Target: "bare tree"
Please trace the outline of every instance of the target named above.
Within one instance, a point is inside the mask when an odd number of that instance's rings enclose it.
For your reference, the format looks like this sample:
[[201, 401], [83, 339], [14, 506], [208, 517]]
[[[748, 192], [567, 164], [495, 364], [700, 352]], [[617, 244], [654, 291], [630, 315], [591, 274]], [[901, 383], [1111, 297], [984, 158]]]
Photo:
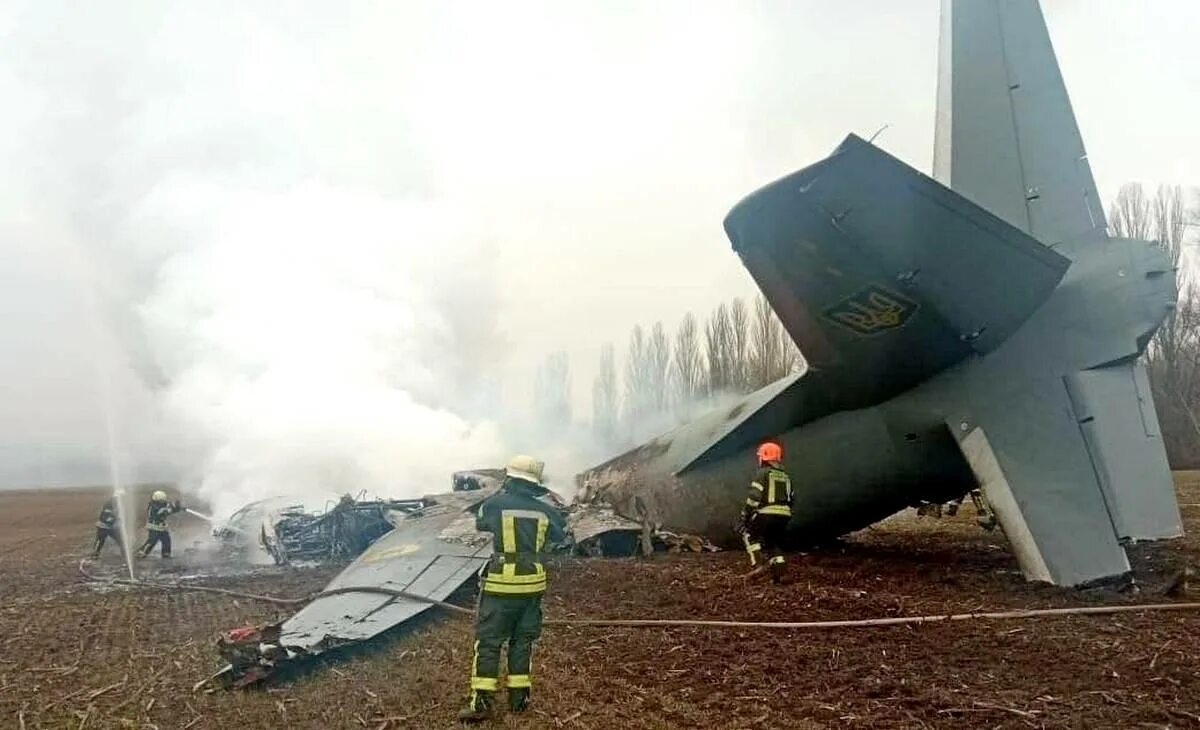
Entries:
[[667, 411], [669, 403], [667, 388], [669, 368], [671, 359], [670, 342], [661, 320], [653, 326], [647, 346], [647, 356], [649, 399], [652, 408], [655, 413], [662, 413]]
[[535, 402], [540, 426], [550, 431], [563, 430], [569, 427], [571, 422], [570, 376], [568, 355], [564, 352], [556, 352], [547, 357], [542, 366], [538, 368], [535, 385]]
[[684, 417], [690, 414], [694, 406], [701, 399], [704, 373], [700, 349], [698, 329], [695, 317], [690, 312], [685, 315], [676, 332], [670, 379], [672, 394], [672, 409], [677, 416]]
[[753, 389], [760, 388], [777, 380], [790, 372], [785, 350], [781, 324], [765, 297], [761, 295], [755, 300], [754, 314], [751, 332], [750, 372], [749, 383]]
[[731, 359], [734, 368], [728, 375], [731, 388], [737, 392], [747, 392], [751, 390], [748, 373], [750, 346], [750, 315], [744, 300], [740, 298], [734, 298], [729, 307]]
[[602, 346], [599, 370], [593, 385], [593, 430], [602, 445], [607, 448], [615, 446], [617, 442], [617, 425], [619, 409], [614, 347], [611, 343]]
[[1119, 190], [1116, 200], [1110, 208], [1109, 221], [1114, 234], [1119, 237], [1146, 240], [1150, 238], [1151, 230], [1151, 206], [1141, 185], [1136, 183], [1128, 183]]
[[648, 359], [648, 344], [644, 331], [640, 325], [636, 325], [632, 331], [626, 355], [624, 387], [625, 391], [623, 417], [630, 429], [647, 417], [651, 411], [652, 396], [650, 392], [650, 369]]
[[732, 334], [728, 307], [723, 303], [716, 308], [706, 324], [705, 331], [705, 339], [707, 367], [707, 392], [711, 395], [727, 392], [731, 389], [731, 372], [735, 366], [731, 359], [731, 350]]

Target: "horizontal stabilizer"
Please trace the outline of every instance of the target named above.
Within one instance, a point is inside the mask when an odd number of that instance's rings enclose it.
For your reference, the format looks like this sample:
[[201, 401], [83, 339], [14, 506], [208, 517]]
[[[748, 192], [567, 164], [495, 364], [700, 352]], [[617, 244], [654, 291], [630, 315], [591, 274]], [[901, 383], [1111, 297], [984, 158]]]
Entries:
[[1037, 382], [1022, 392], [1010, 393], [983, 404], [967, 404], [959, 416], [947, 422], [959, 439], [960, 448], [1003, 528], [1026, 578], [1070, 586], [1121, 575], [1130, 571], [1127, 557], [1115, 534], [1105, 498], [1063, 380], [1055, 378]]
[[1139, 363], [1123, 363], [1115, 366], [1082, 371], [1069, 377], [1067, 383], [1075, 411], [1109, 507], [1118, 537], [1134, 541], [1153, 540], [1180, 537], [1183, 533], [1182, 522], [1145, 368]]
[[724, 223], [734, 247], [809, 362], [830, 381], [839, 395], [836, 411], [869, 406], [896, 395], [972, 354], [989, 352], [1005, 340], [1043, 303], [1071, 263], [1013, 226], [859, 138], [850, 135], [831, 157], [763, 188], [737, 204]]

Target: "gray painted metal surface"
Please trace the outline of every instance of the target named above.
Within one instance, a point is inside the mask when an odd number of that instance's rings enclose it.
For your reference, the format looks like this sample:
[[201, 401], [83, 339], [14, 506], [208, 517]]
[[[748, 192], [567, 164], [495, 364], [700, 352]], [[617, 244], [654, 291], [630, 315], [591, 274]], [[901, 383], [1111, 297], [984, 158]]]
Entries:
[[981, 485], [1028, 578], [1072, 585], [1120, 575], [1130, 569], [1122, 542], [1181, 535], [1181, 522], [1146, 377], [1137, 360], [1176, 298], [1174, 270], [1155, 243], [1108, 238], [1080, 137], [1039, 8], [1034, 0], [950, 0], [944, 4], [935, 172], [944, 187], [852, 136], [829, 158], [749, 195], [725, 220], [730, 240], [812, 366], [802, 377], [789, 378], [579, 475], [583, 500], [609, 503], [626, 516], [648, 510], [657, 523], [733, 543], [731, 526], [754, 468], [753, 444], [771, 436], [782, 442], [796, 494], [790, 533], [796, 542], [815, 541], [863, 527], [909, 505], [946, 500]]
[[[328, 585], [324, 591], [363, 586], [396, 589], [442, 601], [480, 570], [492, 553], [491, 537], [474, 529], [474, 514], [469, 510], [496, 490], [491, 489], [435, 496], [437, 504], [398, 521], [396, 529], [377, 541]], [[430, 607], [430, 603], [371, 593], [351, 593], [319, 596], [282, 624], [280, 644], [293, 652], [314, 653], [348, 643], [368, 639], [419, 614]]]
[[1078, 240], [1101, 240], [1107, 235], [1105, 217], [1081, 137], [1037, 0], [943, 0], [934, 171], [936, 179], [1049, 245]]
[[[293, 654], [310, 655], [350, 643], [367, 640], [424, 612], [431, 603], [367, 591], [357, 592], [349, 589], [366, 587], [392, 589], [440, 601], [444, 600], [481, 570], [493, 553], [493, 537], [475, 529], [475, 507], [498, 490], [492, 479], [493, 486], [423, 498], [431, 505], [412, 513], [393, 512], [395, 529], [375, 542], [323, 589], [322, 593], [280, 626], [280, 644]], [[573, 511], [569, 519], [577, 543], [606, 539], [609, 533], [640, 533], [641, 524], [612, 514], [611, 510], [584, 507]], [[550, 492], [542, 500], [557, 507], [562, 499]]]
[[1131, 540], [1148, 540], [1180, 537], [1183, 533], [1181, 518], [1173, 492], [1153, 491], [1153, 484], [1170, 484], [1171, 479], [1146, 371], [1142, 363], [1126, 363], [1115, 366], [1078, 372], [1067, 379], [1068, 389], [1101, 485], [1118, 537]]

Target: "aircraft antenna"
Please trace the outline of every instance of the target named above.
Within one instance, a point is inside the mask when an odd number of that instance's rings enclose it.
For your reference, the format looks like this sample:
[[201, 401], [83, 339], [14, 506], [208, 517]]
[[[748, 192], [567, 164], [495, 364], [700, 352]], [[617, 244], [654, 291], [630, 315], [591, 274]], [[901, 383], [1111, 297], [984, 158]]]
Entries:
[[889, 124], [885, 124], [880, 128], [868, 139], [868, 143], [873, 143], [877, 137], [885, 131], [890, 125]]

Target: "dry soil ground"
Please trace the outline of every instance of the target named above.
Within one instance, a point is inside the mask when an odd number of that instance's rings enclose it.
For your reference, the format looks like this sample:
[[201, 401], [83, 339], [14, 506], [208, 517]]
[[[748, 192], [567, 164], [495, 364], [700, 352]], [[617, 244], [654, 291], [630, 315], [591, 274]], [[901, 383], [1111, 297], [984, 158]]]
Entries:
[[[1066, 727], [1200, 727], [1200, 612], [1171, 612], [828, 631], [547, 628], [535, 654], [535, 711], [521, 718], [504, 716], [497, 724], [507, 728]], [[193, 692], [192, 686], [218, 666], [211, 642], [219, 630], [278, 617], [273, 607], [216, 595], [145, 590], [98, 590], [83, 583], [77, 571], [103, 493], [97, 490], [0, 493], [0, 728], [117, 727], [200, 728], [454, 728], [453, 715], [463, 699], [471, 644], [468, 620], [429, 614], [417, 624], [356, 655], [342, 657], [290, 683], [251, 693]], [[1000, 536], [981, 532], [966, 513], [954, 519], [900, 517], [848, 538], [842, 546], [793, 558], [790, 586], [745, 585], [739, 554], [660, 556], [652, 560], [556, 560], [547, 616], [640, 617], [710, 617], [779, 620], [858, 618], [1023, 607], [1171, 600], [1161, 595], [1180, 566], [1200, 563], [1200, 541], [1196, 537], [1134, 551], [1140, 596], [1103, 590], [1067, 591], [1024, 584]], [[337, 569], [321, 568], [208, 579], [216, 584], [284, 595], [303, 595], [321, 586]], [[1200, 474], [1178, 479], [1187, 528], [1200, 533]], [[173, 572], [204, 571], [203, 557], [178, 547]], [[98, 569], [118, 573], [120, 558], [110, 549]], [[162, 570], [160, 561], [150, 558], [145, 568]]]

